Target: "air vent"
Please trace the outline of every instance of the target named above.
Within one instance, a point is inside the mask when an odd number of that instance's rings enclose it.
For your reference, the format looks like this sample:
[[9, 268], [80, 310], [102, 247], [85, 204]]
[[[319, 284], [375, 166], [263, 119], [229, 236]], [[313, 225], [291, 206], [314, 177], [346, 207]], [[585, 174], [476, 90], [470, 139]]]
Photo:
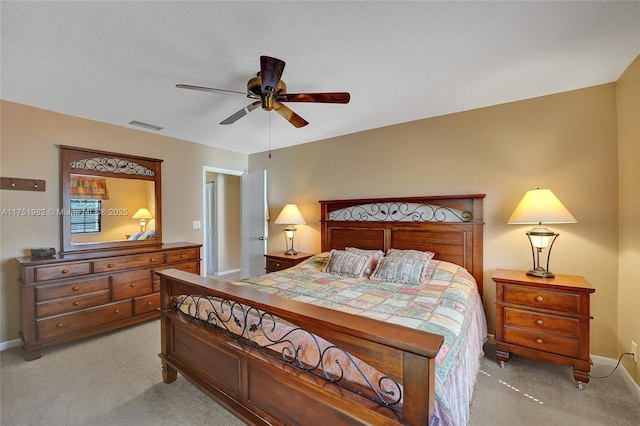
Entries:
[[158, 131], [162, 130], [164, 128], [159, 126], [134, 120], [128, 123], [131, 125], [136, 126], [151, 130]]

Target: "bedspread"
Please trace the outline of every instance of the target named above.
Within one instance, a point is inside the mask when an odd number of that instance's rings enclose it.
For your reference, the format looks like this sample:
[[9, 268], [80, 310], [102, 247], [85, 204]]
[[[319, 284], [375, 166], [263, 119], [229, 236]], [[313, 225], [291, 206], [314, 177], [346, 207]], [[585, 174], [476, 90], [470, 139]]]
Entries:
[[[347, 278], [322, 272], [328, 257], [328, 253], [322, 253], [292, 268], [232, 283], [241, 286], [246, 286], [275, 295], [400, 325], [437, 334], [444, 336], [444, 342], [436, 357], [436, 378], [435, 412], [440, 424], [449, 425], [465, 425], [468, 419], [470, 402], [482, 353], [482, 347], [487, 335], [486, 320], [474, 278], [463, 267], [443, 261], [431, 261], [434, 270], [430, 280], [421, 286], [375, 281], [364, 278]], [[187, 314], [205, 319], [208, 314], [203, 312], [196, 314], [194, 308], [183, 296], [180, 310]], [[262, 335], [258, 340], [261, 345], [266, 341]], [[352, 365], [344, 365], [349, 375]], [[322, 349], [330, 343], [321, 341]], [[240, 335], [243, 330], [235, 330]], [[311, 364], [315, 360], [305, 360]], [[364, 366], [367, 373], [370, 367]]]

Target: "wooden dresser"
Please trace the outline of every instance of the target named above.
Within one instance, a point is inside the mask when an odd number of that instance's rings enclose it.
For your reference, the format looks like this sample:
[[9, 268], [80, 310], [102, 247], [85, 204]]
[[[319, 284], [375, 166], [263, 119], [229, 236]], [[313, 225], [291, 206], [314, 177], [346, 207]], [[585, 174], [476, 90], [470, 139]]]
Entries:
[[496, 356], [501, 365], [508, 361], [510, 352], [528, 357], [560, 364], [571, 366], [578, 388], [582, 389], [584, 383], [588, 383], [591, 364], [589, 347], [590, 321], [590, 294], [595, 291], [583, 277], [557, 274], [554, 278], [543, 279], [529, 276], [523, 271], [497, 269], [493, 276], [496, 286], [496, 329], [495, 340], [497, 349]]
[[200, 244], [182, 243], [173, 243], [128, 249], [107, 250], [67, 254], [41, 259], [26, 257], [18, 258], [21, 288], [21, 336], [26, 361], [41, 357], [41, 349], [106, 332], [158, 317], [160, 283], [154, 271], [173, 268], [200, 274]]

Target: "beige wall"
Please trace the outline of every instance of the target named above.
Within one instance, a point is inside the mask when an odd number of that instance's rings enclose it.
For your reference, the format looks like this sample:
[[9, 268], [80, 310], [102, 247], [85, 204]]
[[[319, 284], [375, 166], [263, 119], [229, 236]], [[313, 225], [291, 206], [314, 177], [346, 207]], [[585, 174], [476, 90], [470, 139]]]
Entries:
[[[629, 352], [632, 340], [640, 344], [640, 223], [637, 216], [640, 211], [640, 57], [638, 57], [623, 74], [617, 83], [618, 133], [619, 149], [619, 186], [620, 196], [619, 213], [620, 227], [619, 256], [618, 303], [617, 353]], [[633, 362], [629, 356], [623, 359], [624, 366], [638, 384], [640, 384], [640, 364]]]
[[[202, 220], [203, 165], [243, 171], [247, 168], [247, 155], [165, 137], [158, 133], [151, 133], [64, 115], [9, 102], [1, 101], [0, 175], [11, 177], [46, 179], [46, 192], [14, 191], [3, 190], [0, 195], [0, 209], [35, 208], [61, 208], [59, 158], [58, 144], [70, 145], [163, 159], [162, 172], [163, 242], [185, 241], [202, 243], [202, 230], [192, 230], [192, 220]], [[17, 338], [19, 329], [19, 307], [20, 299], [17, 264], [13, 258], [25, 255], [29, 247], [54, 247], [61, 250], [60, 218], [55, 216], [31, 217], [3, 215], [0, 219], [0, 343]]]
[[[249, 171], [267, 169], [270, 216], [274, 218], [285, 203], [297, 203], [308, 224], [297, 227], [296, 248], [301, 251], [319, 252], [320, 245], [318, 200], [366, 197], [485, 193], [484, 280], [484, 301], [491, 333], [495, 330], [494, 285], [490, 277], [496, 268], [530, 269], [531, 253], [525, 233], [527, 226], [507, 225], [507, 219], [525, 192], [536, 187], [551, 188], [577, 219], [579, 223], [552, 226], [560, 235], [554, 246], [550, 269], [557, 273], [582, 275], [597, 289], [592, 298], [592, 353], [612, 358], [617, 356], [616, 334], [618, 329], [617, 303], [618, 247], [618, 172], [616, 114], [616, 85], [612, 83], [594, 87], [392, 126], [274, 151], [270, 160], [265, 152], [249, 156]], [[285, 244], [280, 232], [281, 227], [270, 223], [269, 251], [282, 250]]]

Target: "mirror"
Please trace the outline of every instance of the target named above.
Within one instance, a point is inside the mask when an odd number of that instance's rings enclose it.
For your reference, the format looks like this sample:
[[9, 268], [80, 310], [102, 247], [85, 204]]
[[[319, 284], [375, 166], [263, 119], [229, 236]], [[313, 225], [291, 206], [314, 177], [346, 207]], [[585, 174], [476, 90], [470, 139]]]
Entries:
[[162, 160], [116, 153], [60, 145], [62, 162], [62, 194], [63, 252], [72, 252], [112, 248], [125, 248], [161, 244], [161, 175], [160, 168]]

